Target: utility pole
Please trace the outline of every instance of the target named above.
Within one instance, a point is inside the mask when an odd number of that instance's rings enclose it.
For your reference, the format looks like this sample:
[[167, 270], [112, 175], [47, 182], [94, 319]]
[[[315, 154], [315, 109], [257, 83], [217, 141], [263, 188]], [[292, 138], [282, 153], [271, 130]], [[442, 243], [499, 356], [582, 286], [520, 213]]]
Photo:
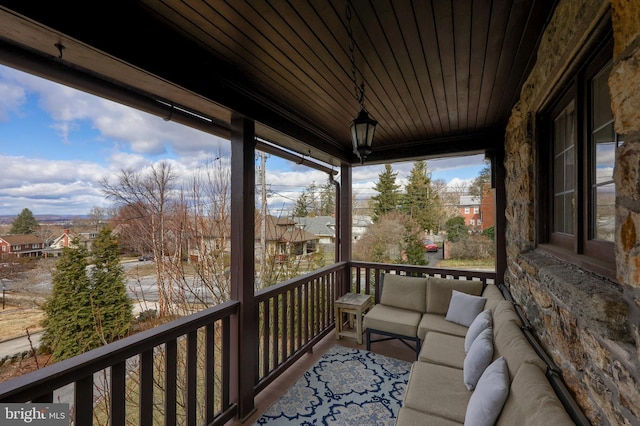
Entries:
[[261, 218], [260, 241], [260, 258], [259, 271], [260, 277], [259, 281], [260, 285], [260, 289], [264, 288], [266, 267], [266, 217], [267, 195], [265, 179], [266, 181], [266, 174], [265, 170], [266, 166], [266, 155], [264, 152], [260, 152], [260, 161], [261, 159], [259, 177], [261, 188]]

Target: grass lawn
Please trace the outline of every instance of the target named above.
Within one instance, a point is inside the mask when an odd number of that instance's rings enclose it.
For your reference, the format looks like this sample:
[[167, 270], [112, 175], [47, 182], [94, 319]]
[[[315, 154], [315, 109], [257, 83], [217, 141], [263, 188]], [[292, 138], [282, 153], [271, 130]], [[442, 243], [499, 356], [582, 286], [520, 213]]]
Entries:
[[486, 269], [495, 270], [495, 261], [492, 257], [488, 259], [478, 259], [474, 260], [468, 259], [453, 259], [441, 260], [437, 263], [436, 267], [441, 268], [464, 269]]
[[0, 310], [0, 341], [25, 335], [28, 328], [30, 334], [42, 330], [41, 323], [45, 316], [43, 311], [39, 309], [23, 308], [16, 306], [6, 305], [4, 310]]

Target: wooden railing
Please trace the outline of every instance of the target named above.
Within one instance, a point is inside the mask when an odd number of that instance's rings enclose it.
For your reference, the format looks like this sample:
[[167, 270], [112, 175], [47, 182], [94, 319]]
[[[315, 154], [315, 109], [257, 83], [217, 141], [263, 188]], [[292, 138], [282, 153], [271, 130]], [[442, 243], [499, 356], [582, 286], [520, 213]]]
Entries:
[[[238, 385], [231, 382], [232, 357], [238, 356], [238, 348], [233, 346], [233, 320], [240, 311], [240, 302], [230, 301], [209, 309], [139, 333], [116, 342], [0, 384], [0, 402], [63, 402], [71, 404], [75, 425], [108, 424], [116, 426], [127, 424], [149, 425], [153, 424], [222, 425], [238, 414], [238, 405], [232, 402], [231, 390]], [[382, 272], [419, 276], [434, 276], [495, 282], [496, 272], [452, 270], [405, 265], [395, 265], [360, 262], [340, 262], [257, 292], [255, 296], [258, 324], [245, 325], [238, 333], [255, 333], [254, 396], [260, 392], [331, 331], [335, 325], [334, 301], [348, 291], [376, 295], [380, 294], [380, 276]]]
[[485, 284], [491, 283], [495, 283], [496, 277], [495, 271], [465, 270], [434, 268], [410, 265], [373, 263], [369, 262], [351, 262], [351, 286], [349, 291], [357, 293], [370, 294], [374, 295], [375, 304], [379, 302], [381, 273], [393, 273], [402, 275], [419, 276], [424, 277], [428, 276], [457, 279], [477, 280], [481, 281]]
[[62, 402], [70, 405], [75, 425], [108, 424], [115, 426], [130, 424], [150, 425], [155, 424], [174, 425], [178, 424], [193, 425], [197, 424], [222, 425], [235, 416], [238, 407], [230, 402], [229, 391], [231, 317], [238, 312], [239, 302], [227, 302], [212, 308], [139, 333], [110, 344], [0, 384], [0, 402]]
[[346, 292], [345, 278], [348, 263], [341, 262], [267, 288], [257, 293], [255, 301], [258, 311], [259, 324], [258, 355], [255, 360], [256, 364], [256, 394], [276, 378], [315, 344], [332, 330], [335, 324], [334, 307], [334, 300]]

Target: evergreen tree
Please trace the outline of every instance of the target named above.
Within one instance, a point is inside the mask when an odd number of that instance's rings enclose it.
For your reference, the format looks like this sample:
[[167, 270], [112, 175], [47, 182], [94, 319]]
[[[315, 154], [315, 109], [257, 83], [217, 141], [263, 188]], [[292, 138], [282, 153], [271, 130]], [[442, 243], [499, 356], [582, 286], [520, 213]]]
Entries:
[[426, 265], [427, 261], [425, 255], [425, 249], [422, 242], [422, 231], [418, 225], [412, 220], [409, 217], [405, 224], [405, 234], [403, 240], [404, 263], [415, 265]]
[[57, 262], [52, 277], [53, 291], [49, 300], [45, 303], [43, 308], [45, 312], [43, 343], [51, 349], [54, 359], [58, 361], [66, 359], [82, 353], [91, 348], [85, 342], [92, 341], [91, 336], [94, 332], [94, 322], [91, 305], [91, 283], [87, 274], [87, 250], [77, 245], [78, 241], [74, 241], [75, 248], [64, 248], [61, 258]]
[[335, 214], [335, 188], [329, 177], [326, 182], [321, 188], [320, 193], [320, 209], [318, 214], [322, 216], [329, 216]]
[[116, 240], [111, 234], [111, 229], [105, 226], [94, 241], [92, 252], [94, 267], [91, 271], [92, 291], [92, 304], [94, 317], [96, 318], [97, 334], [101, 341], [92, 341], [92, 345], [100, 346], [99, 343], [104, 344], [112, 342], [127, 335], [132, 321], [132, 309], [131, 302], [126, 293], [126, 285], [123, 267], [119, 262], [119, 255], [120, 249]]
[[473, 196], [477, 198], [481, 198], [483, 193], [483, 186], [488, 183], [491, 183], [491, 168], [490, 164], [486, 164], [479, 172], [478, 175], [474, 180], [469, 187], [469, 195]]
[[44, 305], [45, 313], [43, 343], [51, 349], [55, 360], [60, 361], [77, 355], [124, 337], [128, 332], [131, 322], [131, 305], [127, 296], [123, 270], [118, 261], [119, 248], [116, 241], [111, 238], [110, 231], [105, 228], [94, 242], [93, 256], [95, 264], [88, 275], [88, 253], [86, 249], [78, 245], [78, 241], [73, 242], [75, 248], [64, 248], [62, 256], [58, 261], [52, 276], [53, 290], [51, 297]]
[[465, 224], [464, 217], [458, 216], [447, 220], [445, 227], [447, 232], [447, 237], [449, 241], [454, 242], [459, 241], [459, 240], [468, 236], [468, 228]]
[[308, 207], [308, 203], [306, 191], [303, 191], [297, 199], [295, 203], [294, 211], [293, 216], [296, 217], [307, 217], [309, 214]]
[[24, 208], [20, 214], [15, 218], [13, 222], [9, 232], [12, 234], [31, 234], [35, 232], [39, 225], [32, 212], [28, 208]]
[[427, 165], [425, 161], [421, 160], [414, 163], [414, 166], [410, 174], [406, 188], [406, 191], [401, 203], [402, 210], [412, 218], [417, 221], [423, 230], [427, 230], [438, 231], [439, 220], [442, 213], [440, 198], [436, 191], [432, 189], [430, 173], [427, 170]]
[[372, 201], [371, 205], [372, 211], [372, 218], [375, 223], [385, 214], [395, 211], [399, 205], [400, 195], [399, 189], [400, 185], [396, 184], [396, 179], [397, 173], [394, 173], [390, 164], [385, 164], [385, 171], [379, 175], [379, 179], [374, 188], [378, 193], [378, 195], [372, 197]]

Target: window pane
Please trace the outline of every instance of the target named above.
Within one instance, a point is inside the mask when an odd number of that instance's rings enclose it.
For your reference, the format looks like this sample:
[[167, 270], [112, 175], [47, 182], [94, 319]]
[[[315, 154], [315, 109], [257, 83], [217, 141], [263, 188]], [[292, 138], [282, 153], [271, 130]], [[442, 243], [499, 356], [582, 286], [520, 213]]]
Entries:
[[573, 235], [574, 207], [574, 201], [576, 170], [575, 150], [576, 136], [575, 132], [576, 126], [576, 122], [574, 100], [554, 119], [554, 174], [553, 178], [554, 192], [554, 231]]
[[596, 201], [595, 216], [595, 238], [601, 240], [614, 241], [615, 223], [615, 187], [613, 183], [596, 187], [595, 196]]
[[564, 204], [562, 195], [558, 195], [554, 197], [554, 232], [563, 232], [564, 228]]
[[565, 156], [565, 182], [564, 186], [565, 190], [573, 190], [575, 187], [575, 164], [574, 151], [573, 147], [566, 151]]
[[574, 198], [574, 193], [573, 191], [564, 195], [564, 223], [563, 232], [567, 234], [573, 234], [573, 228], [574, 206], [575, 205]]
[[592, 101], [593, 105], [592, 109], [593, 129], [598, 129], [612, 120], [612, 114], [610, 100], [608, 81], [607, 82], [611, 69], [611, 62], [605, 68], [600, 71], [592, 81]]
[[564, 192], [564, 156], [559, 156], [554, 159], [554, 194], [558, 194]]
[[613, 179], [613, 169], [615, 162], [615, 147], [616, 149], [615, 134], [613, 128], [613, 123], [611, 123], [594, 134], [595, 154], [595, 171], [594, 176], [595, 184], [604, 183]]
[[565, 145], [565, 116], [563, 111], [560, 115], [554, 122], [554, 155], [558, 155], [564, 151]]

